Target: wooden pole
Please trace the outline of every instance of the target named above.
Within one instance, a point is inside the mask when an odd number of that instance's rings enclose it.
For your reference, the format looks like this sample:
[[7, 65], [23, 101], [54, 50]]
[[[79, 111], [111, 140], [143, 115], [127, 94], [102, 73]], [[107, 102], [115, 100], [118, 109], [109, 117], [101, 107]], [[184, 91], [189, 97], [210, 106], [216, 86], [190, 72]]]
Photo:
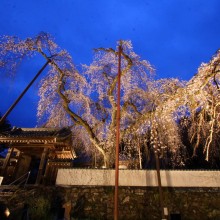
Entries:
[[166, 220], [167, 219], [165, 215], [165, 210], [163, 198], [162, 186], [161, 182], [160, 167], [158, 152], [159, 151], [155, 150], [155, 158], [156, 162], [157, 178], [158, 182], [159, 194], [160, 203], [161, 213], [162, 220]]
[[16, 100], [10, 107], [4, 115], [0, 120], [0, 127], [3, 124], [6, 118], [14, 108], [17, 104], [27, 91], [34, 82], [38, 77], [41, 73], [51, 61], [49, 59], [44, 65], [38, 72], [36, 75], [24, 90]]
[[137, 138], [138, 144], [138, 148], [139, 162], [139, 168], [142, 169], [142, 164], [141, 151], [141, 147], [140, 140], [141, 139]]
[[44, 168], [45, 168], [45, 163], [47, 159], [48, 149], [47, 147], [44, 147], [43, 154], [42, 152], [40, 163], [38, 172], [36, 182], [35, 184], [40, 184], [42, 180]]
[[120, 44], [118, 52], [119, 57], [118, 62], [118, 81], [117, 98], [117, 119], [116, 136], [116, 141], [115, 158], [115, 189], [114, 206], [114, 220], [118, 220], [118, 192], [119, 174], [119, 151], [120, 133], [120, 87], [121, 69], [121, 58], [122, 48]]
[[4, 160], [3, 167], [2, 165], [1, 175], [4, 176], [6, 172], [8, 164], [10, 163], [10, 159], [14, 150], [14, 147], [10, 147], [7, 154], [5, 159]]

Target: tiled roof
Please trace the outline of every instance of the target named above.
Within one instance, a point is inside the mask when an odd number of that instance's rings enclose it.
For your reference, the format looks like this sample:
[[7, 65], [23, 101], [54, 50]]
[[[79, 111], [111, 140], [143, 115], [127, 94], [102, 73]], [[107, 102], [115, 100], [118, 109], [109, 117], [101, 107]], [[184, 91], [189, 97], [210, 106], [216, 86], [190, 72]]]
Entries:
[[57, 144], [62, 144], [67, 141], [65, 140], [70, 140], [71, 132], [71, 130], [67, 128], [61, 128], [63, 129], [57, 128], [18, 128], [14, 127], [14, 128], [8, 131], [2, 132], [0, 134], [0, 144], [3, 143], [15, 143], [20, 144], [24, 143], [28, 144], [33, 143], [38, 144], [47, 143], [59, 145]]
[[10, 144], [17, 148], [17, 149], [22, 150], [30, 151], [30, 149], [32, 153], [36, 153], [36, 151], [33, 151], [33, 146], [36, 146], [41, 148], [37, 148], [42, 150], [44, 146], [46, 146], [51, 149], [53, 149], [57, 152], [55, 152], [58, 157], [58, 159], [72, 159], [76, 157], [75, 152], [72, 148], [71, 136], [72, 134], [70, 129], [68, 128], [61, 128], [63, 129], [57, 128], [18, 128], [14, 127], [14, 128], [8, 131], [2, 132], [0, 132], [0, 144]]
[[11, 130], [0, 133], [0, 138], [22, 138], [66, 138], [71, 135], [71, 133], [70, 129], [66, 128], [61, 128], [63, 129], [57, 128], [19, 128], [15, 127], [11, 129]]

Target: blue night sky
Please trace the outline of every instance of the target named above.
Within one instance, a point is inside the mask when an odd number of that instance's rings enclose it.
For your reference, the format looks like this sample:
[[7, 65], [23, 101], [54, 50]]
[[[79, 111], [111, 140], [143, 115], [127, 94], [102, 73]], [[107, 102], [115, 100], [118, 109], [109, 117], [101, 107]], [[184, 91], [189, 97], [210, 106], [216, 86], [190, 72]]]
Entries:
[[[15, 35], [21, 38], [33, 37], [42, 31], [50, 33], [61, 48], [67, 49], [72, 56], [76, 65], [83, 63], [89, 64], [92, 58], [94, 48], [103, 47], [111, 47], [115, 48], [116, 41], [121, 39], [126, 40], [131, 40], [133, 44], [135, 52], [141, 56], [141, 58], [149, 60], [156, 69], [157, 77], [178, 77], [185, 80], [189, 80], [197, 71], [197, 69], [202, 62], [208, 62], [213, 54], [220, 48], [220, 18], [219, 14], [220, 4], [220, 0], [108, 0], [0, 0], [0, 35]], [[3, 115], [8, 108], [38, 71], [44, 63], [44, 61], [33, 59], [22, 65], [16, 77], [9, 80], [6, 76], [1, 76], [0, 93], [0, 111]], [[37, 82], [36, 82], [13, 111], [8, 118], [13, 126], [24, 127], [36, 127], [37, 89]]]

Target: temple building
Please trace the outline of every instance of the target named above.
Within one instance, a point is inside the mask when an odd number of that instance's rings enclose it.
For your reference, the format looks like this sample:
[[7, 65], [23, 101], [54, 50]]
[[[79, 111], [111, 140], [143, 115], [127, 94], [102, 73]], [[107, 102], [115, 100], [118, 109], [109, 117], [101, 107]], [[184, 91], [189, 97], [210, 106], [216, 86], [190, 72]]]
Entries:
[[58, 168], [67, 168], [72, 167], [73, 160], [76, 156], [72, 144], [72, 137], [71, 130], [67, 128], [58, 129], [54, 128], [16, 128], [16, 127], [11, 130], [0, 133], [0, 145], [4, 145], [8, 147], [8, 151], [6, 157], [2, 161], [1, 172], [1, 176], [3, 176], [3, 184], [8, 184], [21, 177], [26, 174], [28, 174], [28, 183], [33, 184], [45, 184], [49, 185], [55, 183]]

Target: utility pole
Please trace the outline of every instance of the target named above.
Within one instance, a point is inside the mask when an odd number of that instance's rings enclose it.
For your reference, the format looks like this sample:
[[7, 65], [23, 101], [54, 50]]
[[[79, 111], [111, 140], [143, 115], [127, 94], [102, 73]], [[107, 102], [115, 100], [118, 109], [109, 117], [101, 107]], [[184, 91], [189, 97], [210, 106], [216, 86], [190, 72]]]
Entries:
[[117, 119], [116, 136], [116, 141], [115, 158], [115, 189], [114, 206], [114, 220], [118, 220], [118, 194], [119, 176], [119, 151], [120, 133], [120, 89], [121, 71], [121, 59], [122, 47], [120, 43], [118, 50], [118, 80], [117, 97]]

